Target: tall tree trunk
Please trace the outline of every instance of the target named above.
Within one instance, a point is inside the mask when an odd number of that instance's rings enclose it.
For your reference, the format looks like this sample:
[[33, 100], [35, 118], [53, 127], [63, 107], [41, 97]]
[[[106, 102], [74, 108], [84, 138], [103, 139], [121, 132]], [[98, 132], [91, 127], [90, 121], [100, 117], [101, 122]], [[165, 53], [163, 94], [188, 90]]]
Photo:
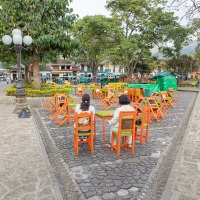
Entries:
[[25, 82], [28, 82], [28, 71], [29, 67], [26, 66], [24, 69], [25, 70], [25, 74], [24, 78]]
[[39, 65], [39, 61], [40, 60], [36, 59], [32, 61], [33, 73], [34, 81], [34, 85], [35, 89], [40, 90], [40, 72], [39, 74], [40, 70]]
[[98, 73], [97, 72], [96, 68], [92, 68], [93, 80], [93, 82], [96, 82], [97, 81], [96, 77]]
[[132, 83], [133, 79], [132, 77], [133, 75], [134, 68], [132, 66], [128, 66], [127, 69], [127, 75], [128, 83]]

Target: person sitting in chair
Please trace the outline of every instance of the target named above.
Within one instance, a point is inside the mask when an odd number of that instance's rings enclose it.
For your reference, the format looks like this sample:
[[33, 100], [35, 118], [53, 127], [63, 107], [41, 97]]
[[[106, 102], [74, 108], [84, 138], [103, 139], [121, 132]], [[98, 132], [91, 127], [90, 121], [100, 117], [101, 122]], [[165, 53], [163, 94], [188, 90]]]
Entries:
[[[112, 131], [118, 131], [119, 123], [119, 119], [120, 111], [132, 111], [136, 110], [134, 108], [130, 106], [130, 100], [127, 95], [123, 94], [120, 96], [119, 97], [119, 101], [120, 107], [117, 108], [114, 113], [113, 118], [109, 121], [108, 122], [111, 126], [110, 133], [110, 137], [111, 139]], [[130, 146], [132, 139], [131, 137], [128, 137], [128, 143]], [[110, 138], [110, 142], [111, 144], [111, 140]], [[115, 142], [116, 144], [116, 141]]]
[[[90, 103], [90, 96], [89, 94], [85, 94], [82, 96], [82, 100], [81, 104], [76, 105], [75, 112], [76, 113], [80, 114], [80, 113], [84, 112], [88, 112], [88, 113], [92, 112], [93, 114], [93, 118], [94, 120], [95, 110], [94, 106], [91, 106]], [[82, 123], [85, 123], [86, 121], [87, 120], [82, 120]], [[84, 140], [87, 138], [78, 138], [82, 140], [84, 139]], [[75, 128], [75, 125], [74, 126]]]

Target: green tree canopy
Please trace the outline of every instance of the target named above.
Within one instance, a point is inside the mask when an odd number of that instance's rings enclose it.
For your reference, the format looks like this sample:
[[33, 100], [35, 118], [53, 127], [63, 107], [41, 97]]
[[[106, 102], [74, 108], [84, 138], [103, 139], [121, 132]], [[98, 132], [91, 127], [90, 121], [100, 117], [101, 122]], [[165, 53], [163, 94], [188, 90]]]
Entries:
[[166, 62], [166, 68], [167, 70], [175, 72], [179, 74], [186, 74], [192, 72], [197, 71], [198, 67], [198, 64], [195, 59], [194, 60], [192, 56], [184, 55], [180, 55], [182, 56], [178, 56], [174, 57]]
[[161, 1], [133, 0], [125, 0], [123, 1], [119, 0], [111, 1], [107, 1], [107, 7], [111, 12], [112, 16], [116, 22], [120, 23], [120, 26], [123, 30], [123, 37], [121, 37], [118, 45], [114, 47], [111, 52], [112, 56], [112, 63], [118, 63], [125, 68], [125, 70], [129, 75], [131, 77], [136, 66], [139, 61], [143, 58], [148, 59], [151, 55], [151, 49], [155, 46], [162, 46], [168, 42], [173, 42], [174, 48], [170, 48], [171, 52], [180, 52], [183, 42], [188, 34], [188, 30], [182, 27], [178, 24], [177, 19], [172, 12], [166, 12], [162, 6], [161, 8]]
[[[16, 28], [22, 29], [23, 35], [30, 35], [33, 39], [33, 43], [28, 51], [29, 53], [22, 51], [22, 53], [28, 55], [21, 57], [28, 59], [32, 63], [34, 74], [34, 80], [35, 88], [39, 89], [40, 87], [39, 64], [50, 61], [57, 61], [58, 55], [62, 55], [65, 57], [69, 56], [73, 51], [76, 48], [77, 44], [74, 40], [72, 40], [69, 34], [69, 30], [72, 28], [74, 20], [76, 19], [76, 15], [72, 14], [73, 10], [69, 8], [69, 4], [70, 0], [28, 0], [19, 1], [11, 0], [7, 1], [3, 0], [0, 0], [0, 4], [2, 8], [0, 11], [1, 31], [1, 37], [6, 34], [10, 35], [13, 29]], [[4, 48], [3, 52], [6, 50]], [[1, 46], [3, 45], [1, 42]]]
[[98, 67], [104, 59], [106, 59], [107, 54], [112, 45], [115, 45], [116, 41], [117, 30], [113, 26], [113, 20], [104, 16], [100, 15], [96, 15], [94, 16], [87, 16], [77, 21], [73, 29], [73, 37], [77, 40], [79, 41], [79, 48], [77, 52], [76, 61], [83, 64], [86, 64], [91, 67], [92, 73], [96, 78]]

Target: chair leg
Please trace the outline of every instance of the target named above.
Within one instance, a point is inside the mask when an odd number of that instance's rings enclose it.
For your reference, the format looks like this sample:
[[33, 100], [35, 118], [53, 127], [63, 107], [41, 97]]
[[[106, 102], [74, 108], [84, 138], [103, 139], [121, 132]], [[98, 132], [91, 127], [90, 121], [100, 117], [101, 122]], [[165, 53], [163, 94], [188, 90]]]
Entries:
[[74, 147], [76, 155], [77, 156], [79, 156], [78, 141], [78, 137], [75, 133], [74, 135]]
[[140, 143], [142, 146], [143, 142], [143, 134], [144, 128], [142, 126], [140, 130], [141, 131], [140, 134]]
[[91, 135], [90, 138], [91, 152], [91, 154], [94, 154], [94, 146], [93, 139], [93, 135]]
[[114, 134], [112, 132], [111, 137], [111, 151], [113, 151], [114, 139]]
[[134, 153], [134, 148], [135, 144], [134, 140], [135, 140], [134, 134], [133, 133], [132, 138], [131, 151], [132, 156]]
[[117, 151], [117, 156], [120, 156], [120, 136], [118, 136]]
[[145, 137], [147, 143], [148, 141], [148, 135], [149, 127], [147, 125], [146, 130], [146, 134]]

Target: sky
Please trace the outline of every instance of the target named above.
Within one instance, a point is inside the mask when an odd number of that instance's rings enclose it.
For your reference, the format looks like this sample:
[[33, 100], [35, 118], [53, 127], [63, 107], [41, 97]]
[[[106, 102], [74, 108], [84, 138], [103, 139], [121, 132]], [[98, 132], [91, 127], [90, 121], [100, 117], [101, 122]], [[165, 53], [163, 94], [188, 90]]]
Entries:
[[[104, 15], [108, 17], [109, 17], [109, 11], [105, 9], [106, 1], [107, 0], [74, 0], [72, 1], [74, 2], [70, 3], [70, 7], [73, 8], [75, 14], [78, 14], [80, 18], [81, 18], [87, 15]], [[184, 11], [181, 9], [175, 14], [178, 16], [182, 16]], [[180, 23], [183, 25], [186, 25], [186, 20], [184, 20]], [[168, 0], [170, 1], [172, 0]]]
[[108, 17], [109, 17], [109, 11], [107, 11], [105, 7], [106, 3], [106, 0], [73, 0], [73, 1], [70, 5], [73, 9], [75, 14], [78, 14], [80, 18], [81, 18], [87, 15], [104, 15]]

